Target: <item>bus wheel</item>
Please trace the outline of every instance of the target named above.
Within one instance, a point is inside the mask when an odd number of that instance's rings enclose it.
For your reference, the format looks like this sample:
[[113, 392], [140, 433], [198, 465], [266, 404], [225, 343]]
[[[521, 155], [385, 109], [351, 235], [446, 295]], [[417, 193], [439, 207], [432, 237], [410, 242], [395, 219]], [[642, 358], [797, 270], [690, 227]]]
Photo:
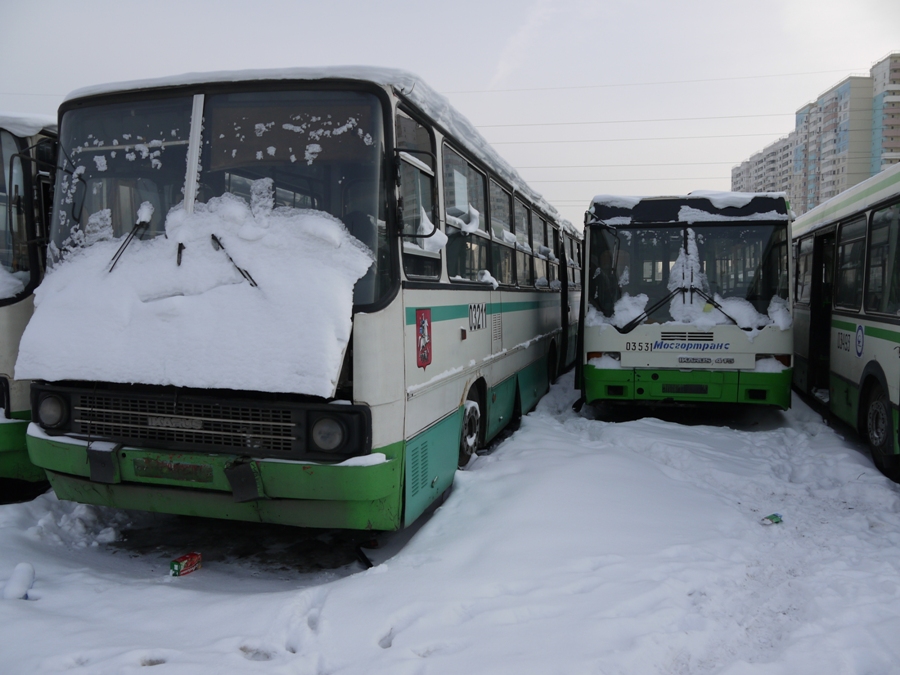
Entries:
[[891, 407], [887, 396], [879, 384], [875, 384], [870, 391], [866, 409], [866, 434], [874, 464], [883, 473], [888, 474], [887, 459], [893, 455], [893, 441]]
[[459, 451], [458, 464], [459, 468], [464, 468], [479, 448], [482, 435], [481, 410], [478, 390], [473, 386], [468, 393], [464, 408]]

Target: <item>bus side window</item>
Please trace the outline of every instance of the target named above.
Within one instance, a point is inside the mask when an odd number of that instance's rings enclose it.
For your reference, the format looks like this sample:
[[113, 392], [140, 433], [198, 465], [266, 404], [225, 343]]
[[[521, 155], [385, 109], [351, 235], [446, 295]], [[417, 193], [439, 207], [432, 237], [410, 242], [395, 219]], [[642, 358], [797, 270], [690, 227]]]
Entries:
[[532, 222], [532, 248], [535, 256], [533, 260], [534, 272], [535, 286], [541, 288], [546, 288], [550, 285], [547, 276], [547, 254], [549, 251], [546, 246], [545, 241], [546, 222], [541, 218], [534, 216]]
[[813, 245], [813, 238], [809, 237], [799, 243], [799, 253], [797, 257], [797, 265], [795, 298], [796, 302], [806, 304], [810, 302], [812, 282], [812, 267]]
[[456, 152], [445, 145], [442, 156], [444, 204], [446, 224], [448, 274], [451, 280], [462, 280], [477, 281], [479, 272], [488, 269], [488, 253], [490, 242], [487, 230], [486, 209], [486, 178]]
[[897, 314], [900, 309], [900, 264], [898, 264], [898, 219], [900, 219], [900, 203], [877, 211], [873, 215], [867, 258], [867, 276], [865, 306], [866, 311]]
[[516, 198], [514, 212], [515, 222], [517, 283], [521, 287], [532, 286], [534, 282], [531, 255], [532, 250], [529, 241], [529, 232], [531, 228], [531, 213], [524, 203]]
[[491, 228], [494, 239], [492, 246], [492, 275], [500, 284], [509, 285], [514, 284], [514, 251], [512, 247], [515, 243], [515, 235], [512, 230], [511, 205], [511, 195], [497, 184], [491, 181], [490, 186], [490, 218]]
[[866, 221], [864, 216], [842, 225], [839, 232], [837, 249], [838, 265], [838, 275], [836, 281], [836, 287], [835, 302], [836, 306], [855, 310], [859, 309], [863, 288], [863, 257], [865, 242]]
[[407, 276], [437, 279], [441, 273], [441, 251], [446, 243], [446, 238], [440, 230], [434, 204], [435, 177], [431, 138], [428, 129], [401, 111], [397, 112], [397, 146], [400, 151], [400, 174], [401, 224], [403, 235], [403, 254], [404, 270]]
[[29, 260], [26, 228], [25, 179], [21, 161], [17, 159], [12, 165], [14, 170], [10, 176], [10, 157], [18, 153], [19, 149], [13, 136], [5, 131], [0, 131], [0, 210], [0, 299], [11, 298], [24, 290], [29, 280]]

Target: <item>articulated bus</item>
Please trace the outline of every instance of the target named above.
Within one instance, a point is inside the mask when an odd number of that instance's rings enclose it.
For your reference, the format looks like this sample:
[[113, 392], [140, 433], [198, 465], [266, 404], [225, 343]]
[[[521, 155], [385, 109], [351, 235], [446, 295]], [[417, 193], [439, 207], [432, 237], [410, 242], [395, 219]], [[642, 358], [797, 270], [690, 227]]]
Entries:
[[455, 471], [518, 416], [532, 410], [558, 372], [574, 361], [580, 281], [581, 234], [526, 183], [443, 98], [410, 73], [366, 67], [202, 74], [82, 90], [69, 96], [60, 107], [60, 154], [47, 274], [21, 348], [16, 373], [34, 379], [28, 451], [61, 499], [148, 511], [317, 527], [392, 530], [408, 525], [451, 486]]
[[46, 243], [46, 226], [51, 204], [52, 175], [55, 164], [56, 119], [47, 116], [0, 114], [0, 479], [11, 479], [36, 483], [45, 481], [44, 471], [29, 463], [26, 445], [26, 429], [30, 419], [29, 382], [14, 379], [13, 373], [20, 339], [33, 309], [33, 293], [42, 276], [43, 260], [38, 241]]
[[789, 212], [784, 195], [717, 192], [694, 192], [685, 196], [644, 198], [596, 196], [585, 216], [585, 285], [580, 326], [582, 332], [580, 361], [582, 400], [587, 403], [622, 402], [633, 404], [727, 403], [762, 404], [787, 409], [790, 405], [792, 337], [790, 305]]
[[826, 403], [834, 415], [851, 425], [868, 441], [874, 463], [886, 476], [900, 482], [900, 447], [898, 443], [900, 391], [900, 198], [900, 165], [896, 165], [862, 182], [795, 219], [792, 227], [795, 264], [795, 360], [794, 383], [797, 389]]

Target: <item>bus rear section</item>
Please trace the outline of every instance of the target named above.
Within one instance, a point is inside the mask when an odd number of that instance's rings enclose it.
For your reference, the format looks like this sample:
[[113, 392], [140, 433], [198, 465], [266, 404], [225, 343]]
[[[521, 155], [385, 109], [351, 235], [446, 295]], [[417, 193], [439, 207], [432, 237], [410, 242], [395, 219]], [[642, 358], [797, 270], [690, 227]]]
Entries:
[[14, 370], [20, 339], [33, 310], [33, 292], [42, 277], [43, 259], [38, 247], [38, 239], [46, 237], [46, 222], [50, 207], [53, 167], [56, 143], [56, 122], [54, 118], [34, 115], [5, 115], [0, 112], [0, 478], [37, 483], [45, 481], [44, 471], [29, 462], [26, 445], [26, 429], [30, 419], [29, 382], [17, 379]]
[[640, 198], [597, 196], [586, 215], [586, 291], [582, 308], [582, 390], [586, 403], [619, 402], [654, 404], [679, 403], [737, 403], [790, 408], [792, 336], [790, 289], [788, 210], [783, 195], [697, 192], [681, 197]]

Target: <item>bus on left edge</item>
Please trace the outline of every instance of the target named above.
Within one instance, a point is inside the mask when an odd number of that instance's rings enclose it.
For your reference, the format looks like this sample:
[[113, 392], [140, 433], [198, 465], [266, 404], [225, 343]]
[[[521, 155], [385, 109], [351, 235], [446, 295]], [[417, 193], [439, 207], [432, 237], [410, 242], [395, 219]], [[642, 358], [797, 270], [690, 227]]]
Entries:
[[46, 480], [44, 471], [34, 466], [28, 459], [26, 443], [26, 429], [30, 420], [29, 382], [14, 379], [14, 368], [21, 336], [33, 310], [33, 291], [41, 280], [44, 263], [41, 242], [46, 243], [47, 222], [52, 203], [52, 178], [54, 174], [57, 131], [56, 119], [49, 116], [0, 114], [0, 478], [3, 482], [0, 491], [0, 501], [5, 501], [8, 479], [42, 485]]

